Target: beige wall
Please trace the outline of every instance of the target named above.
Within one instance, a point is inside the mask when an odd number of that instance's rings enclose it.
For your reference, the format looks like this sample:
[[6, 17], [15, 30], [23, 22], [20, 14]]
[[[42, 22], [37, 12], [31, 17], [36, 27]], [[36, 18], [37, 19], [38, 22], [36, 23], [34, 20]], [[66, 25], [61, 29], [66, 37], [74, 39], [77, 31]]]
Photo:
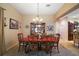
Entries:
[[19, 30], [15, 29], [9, 29], [9, 22], [10, 18], [12, 18], [16, 20], [21, 23], [22, 23], [23, 19], [22, 20], [22, 15], [17, 12], [16, 9], [11, 6], [12, 5], [6, 4], [0, 4], [0, 6], [6, 9], [4, 13], [4, 15], [6, 18], [6, 23], [7, 25], [4, 29], [5, 40], [6, 50], [10, 49], [10, 48], [16, 44], [18, 42], [17, 35], [18, 32], [21, 32], [21, 27]]
[[[58, 10], [54, 16], [54, 19], [56, 19], [56, 23], [55, 30], [56, 28], [55, 32], [58, 33], [62, 34], [61, 35], [61, 39], [66, 40], [67, 42], [68, 38], [68, 20], [71, 20], [69, 19], [64, 18], [66, 14], [67, 15], [70, 11], [71, 12], [77, 8], [79, 7], [77, 5], [79, 4], [75, 3], [67, 3], [65, 4]], [[61, 17], [62, 17], [62, 18], [61, 19]]]
[[[30, 23], [33, 22], [33, 18], [37, 17], [35, 16], [25, 16], [23, 17], [24, 21], [24, 26], [23, 26], [24, 28], [24, 34], [25, 36], [30, 35]], [[54, 25], [54, 20], [52, 16], [41, 16], [44, 20], [42, 21], [46, 23], [46, 26], [50, 25]], [[49, 34], [54, 32], [55, 31], [50, 32], [52, 31], [47, 31], [46, 29], [46, 33]], [[25, 25], [29, 25], [29, 28], [24, 27], [27, 26]]]
[[[61, 35], [61, 39], [67, 41], [68, 39], [68, 23], [67, 19], [62, 18], [60, 19], [58, 20], [60, 21], [54, 22], [54, 20], [52, 16], [43, 16], [41, 17], [45, 20], [42, 21], [46, 23], [46, 26], [52, 24], [54, 25], [54, 31], [50, 32], [52, 31], [48, 31], [46, 30], [47, 35], [48, 34], [53, 33], [60, 33]], [[30, 25], [30, 23], [33, 22], [33, 18], [35, 18], [35, 16], [25, 16], [23, 17], [24, 21], [24, 26], [23, 25], [24, 29], [22, 30], [24, 30], [24, 34], [25, 36], [30, 35], [30, 27], [28, 28], [25, 27], [27, 25], [31, 26]]]
[[67, 19], [61, 18], [58, 22], [57, 20], [55, 27], [56, 31], [54, 32], [59, 33], [60, 33], [61, 37], [60, 38], [65, 41], [69, 40], [68, 39], [68, 23]]

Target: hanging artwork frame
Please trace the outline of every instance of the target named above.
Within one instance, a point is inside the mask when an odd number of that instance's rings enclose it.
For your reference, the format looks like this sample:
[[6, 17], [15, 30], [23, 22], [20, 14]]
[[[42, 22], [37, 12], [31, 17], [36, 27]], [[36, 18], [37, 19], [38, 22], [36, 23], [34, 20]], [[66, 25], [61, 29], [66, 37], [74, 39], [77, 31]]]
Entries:
[[48, 25], [47, 27], [47, 31], [53, 31], [54, 30], [54, 26], [52, 25]]
[[18, 29], [18, 21], [14, 19], [10, 18], [9, 24], [9, 28], [12, 29]]

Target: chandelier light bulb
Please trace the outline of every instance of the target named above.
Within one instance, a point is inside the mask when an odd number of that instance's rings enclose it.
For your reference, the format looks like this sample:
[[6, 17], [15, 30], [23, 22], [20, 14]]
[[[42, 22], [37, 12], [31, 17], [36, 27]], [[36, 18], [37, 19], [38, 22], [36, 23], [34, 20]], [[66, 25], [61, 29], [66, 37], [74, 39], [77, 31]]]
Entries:
[[41, 27], [41, 25], [38, 25], [38, 27]]
[[41, 21], [43, 21], [42, 17], [40, 20]]
[[33, 19], [34, 23], [36, 20], [37, 19]]
[[36, 17], [36, 21], [40, 20], [38, 19], [40, 18]]

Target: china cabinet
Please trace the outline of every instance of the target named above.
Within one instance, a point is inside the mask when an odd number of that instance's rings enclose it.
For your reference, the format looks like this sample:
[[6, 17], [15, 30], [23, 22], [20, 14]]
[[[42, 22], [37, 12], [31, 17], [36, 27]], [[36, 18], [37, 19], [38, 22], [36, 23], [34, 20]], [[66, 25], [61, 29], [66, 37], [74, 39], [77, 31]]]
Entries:
[[44, 32], [45, 34], [45, 23], [30, 23], [30, 35], [36, 35], [34, 36], [43, 35]]

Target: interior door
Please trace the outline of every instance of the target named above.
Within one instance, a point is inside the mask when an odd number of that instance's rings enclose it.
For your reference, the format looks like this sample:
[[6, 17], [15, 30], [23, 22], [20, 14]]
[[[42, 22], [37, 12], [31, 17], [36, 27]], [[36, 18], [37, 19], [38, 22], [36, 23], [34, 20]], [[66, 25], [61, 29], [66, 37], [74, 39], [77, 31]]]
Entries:
[[68, 22], [68, 39], [69, 41], [73, 40], [73, 33], [74, 27], [74, 23]]

